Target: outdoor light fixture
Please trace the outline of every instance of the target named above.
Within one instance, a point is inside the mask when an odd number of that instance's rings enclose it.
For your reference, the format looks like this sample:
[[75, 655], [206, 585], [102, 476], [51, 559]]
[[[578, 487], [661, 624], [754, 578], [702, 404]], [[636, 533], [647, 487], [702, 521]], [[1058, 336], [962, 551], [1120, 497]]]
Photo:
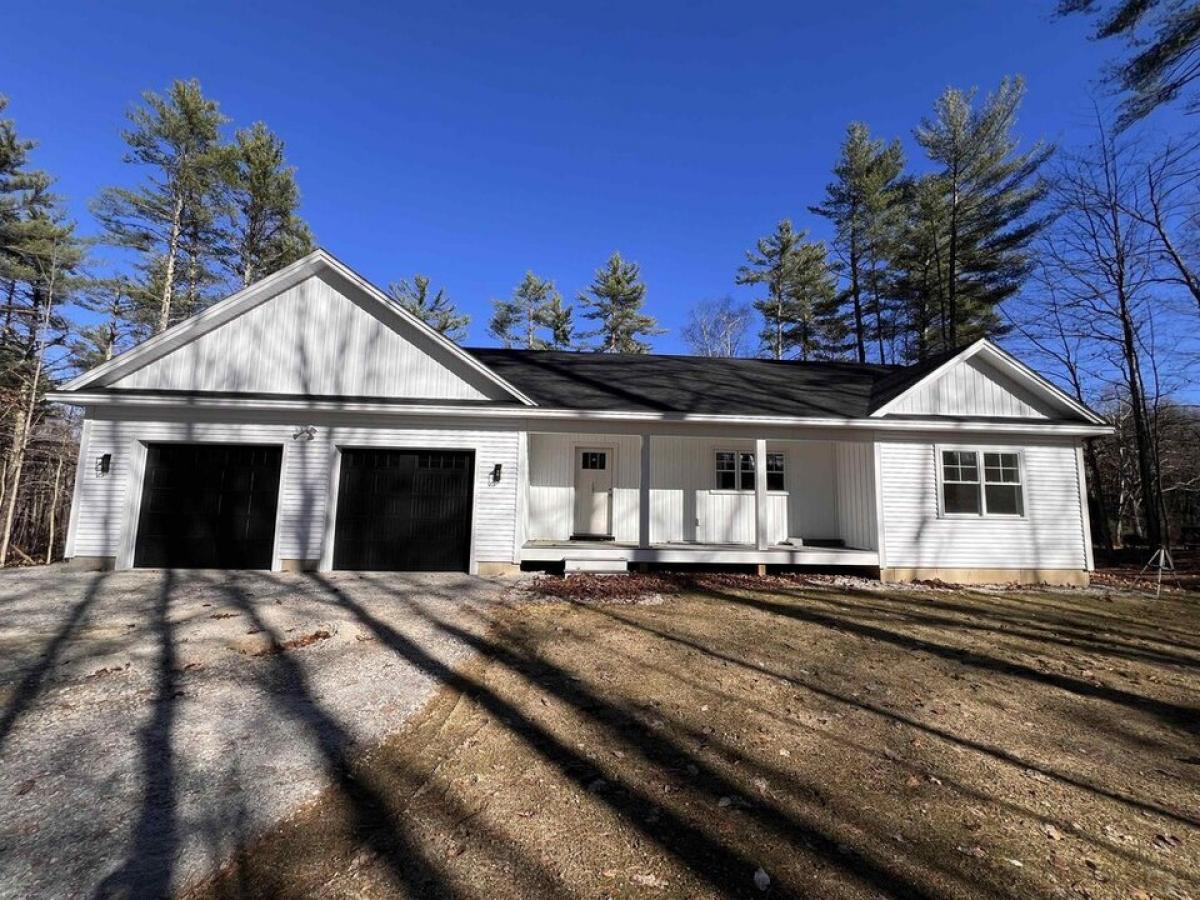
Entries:
[[494, 465], [491, 474], [491, 483], [495, 484], [501, 482], [502, 468], [502, 464], [498, 463]]
[[97, 458], [96, 467], [97, 475], [102, 476], [109, 473], [111, 466], [111, 453], [106, 453]]
[[299, 426], [293, 435], [293, 440], [302, 441], [312, 441], [315, 437], [316, 431], [316, 427], [312, 425]]

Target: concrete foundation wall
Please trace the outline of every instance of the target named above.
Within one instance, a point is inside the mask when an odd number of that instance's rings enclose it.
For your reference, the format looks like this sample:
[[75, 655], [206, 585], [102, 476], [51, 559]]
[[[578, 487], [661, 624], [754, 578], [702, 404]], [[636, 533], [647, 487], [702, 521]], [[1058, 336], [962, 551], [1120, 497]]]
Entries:
[[1033, 569], [918, 567], [887, 567], [880, 570], [881, 580], [886, 583], [936, 580], [954, 584], [1003, 584], [1014, 583], [1035, 585], [1040, 584], [1059, 586], [1088, 587], [1091, 575], [1087, 570], [1064, 569]]
[[68, 568], [78, 571], [109, 571], [115, 569], [115, 557], [109, 556], [77, 556], [65, 561]]

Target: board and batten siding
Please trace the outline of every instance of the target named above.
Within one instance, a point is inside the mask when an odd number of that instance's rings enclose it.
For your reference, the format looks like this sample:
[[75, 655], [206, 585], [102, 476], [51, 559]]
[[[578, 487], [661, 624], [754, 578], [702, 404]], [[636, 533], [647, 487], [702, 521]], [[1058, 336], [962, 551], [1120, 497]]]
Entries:
[[357, 288], [314, 275], [114, 382], [111, 386], [121, 389], [248, 392], [318, 396], [358, 396], [460, 400], [498, 399], [498, 389], [466, 373], [415, 329], [385, 322], [369, 310]]
[[[869, 444], [846, 445], [831, 441], [770, 441], [767, 452], [785, 454], [785, 492], [768, 493], [768, 541], [775, 545], [790, 537], [813, 539], [845, 539], [848, 546], [874, 549], [873, 460]], [[677, 543], [755, 544], [754, 492], [716, 490], [715, 455], [720, 450], [754, 453], [754, 441], [739, 439], [671, 437], [651, 438], [650, 542], [654, 544]], [[637, 543], [641, 438], [635, 435], [604, 435], [581, 433], [547, 434], [531, 433], [528, 438], [527, 540], [568, 541], [573, 529], [573, 491], [576, 450], [610, 446], [615, 452], [613, 511], [613, 536], [616, 541]], [[842, 509], [843, 480], [847, 485], [849, 510]], [[843, 460], [842, 446], [852, 447]], [[865, 479], [866, 489], [857, 488]]]
[[[295, 425], [131, 420], [116, 418], [90, 418], [81, 443], [77, 505], [72, 517], [69, 557], [120, 557], [132, 544], [122, 544], [123, 532], [131, 542], [136, 525], [144, 452], [139, 449], [143, 444], [159, 442], [190, 442], [272, 444], [284, 447], [277, 524], [277, 559], [319, 560], [324, 549], [337, 447], [378, 447], [474, 450], [476, 459], [473, 526], [473, 559], [478, 562], [515, 562], [516, 501], [518, 488], [518, 432], [506, 430], [469, 430], [404, 427], [347, 427], [317, 424], [312, 441], [294, 441]], [[105, 453], [113, 454], [110, 472], [102, 475], [95, 462]], [[497, 462], [503, 467], [501, 481], [493, 485], [489, 475]]]
[[1009, 378], [984, 362], [970, 358], [951, 367], [937, 378], [902, 397], [888, 413], [906, 415], [932, 415], [1046, 419], [1054, 415], [1049, 406], [1018, 385]]
[[[754, 452], [754, 441], [711, 438], [664, 437], [651, 439], [650, 535], [652, 543], [693, 542], [724, 544], [754, 544], [756, 525], [754, 493], [749, 491], [721, 491], [716, 488], [715, 460], [717, 451]], [[787, 539], [787, 494], [771, 493], [768, 497], [768, 542], [774, 544]]]
[[574, 529], [574, 481], [577, 449], [607, 449], [612, 450], [613, 484], [612, 511], [613, 538], [617, 541], [636, 543], [638, 539], [638, 514], [640, 471], [640, 438], [635, 435], [604, 435], [581, 433], [537, 434], [528, 435], [528, 451], [527, 540], [569, 540]]
[[1022, 453], [1024, 518], [939, 516], [938, 448], [943, 445], [931, 438], [927, 440], [882, 439], [879, 447], [883, 510], [885, 555], [889, 567], [919, 567], [1024, 569], [1087, 569], [1087, 559], [1075, 441], [1050, 442], [990, 443], [985, 439], [957, 440], [945, 445], [967, 448], [1016, 450]]
[[838, 534], [847, 547], [862, 549], [878, 549], [874, 467], [874, 446], [869, 443], [838, 442], [836, 446], [836, 469]]

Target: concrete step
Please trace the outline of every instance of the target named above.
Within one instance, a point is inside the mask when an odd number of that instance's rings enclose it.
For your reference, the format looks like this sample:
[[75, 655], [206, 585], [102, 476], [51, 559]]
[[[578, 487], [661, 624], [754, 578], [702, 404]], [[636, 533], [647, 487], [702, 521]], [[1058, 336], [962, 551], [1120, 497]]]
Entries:
[[628, 572], [628, 561], [623, 558], [564, 558], [564, 574], [582, 573], [599, 574], [612, 574]]

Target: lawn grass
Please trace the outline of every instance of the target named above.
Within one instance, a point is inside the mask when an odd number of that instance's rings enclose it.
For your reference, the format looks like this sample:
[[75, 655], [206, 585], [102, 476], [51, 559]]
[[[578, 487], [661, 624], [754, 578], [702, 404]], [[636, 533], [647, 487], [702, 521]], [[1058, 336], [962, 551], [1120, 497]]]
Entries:
[[[325, 795], [252, 845], [196, 896], [421, 896], [509, 897], [939, 896], [1200, 897], [1200, 596], [1178, 590], [1157, 601], [1124, 592], [884, 588], [850, 580], [834, 583], [710, 576], [670, 582], [647, 602], [602, 603], [560, 598], [503, 605], [470, 627], [441, 623], [479, 649], [478, 659], [457, 672], [437, 672], [446, 685], [409, 728], [369, 753]], [[374, 637], [420, 663], [420, 650], [380, 627]]]

